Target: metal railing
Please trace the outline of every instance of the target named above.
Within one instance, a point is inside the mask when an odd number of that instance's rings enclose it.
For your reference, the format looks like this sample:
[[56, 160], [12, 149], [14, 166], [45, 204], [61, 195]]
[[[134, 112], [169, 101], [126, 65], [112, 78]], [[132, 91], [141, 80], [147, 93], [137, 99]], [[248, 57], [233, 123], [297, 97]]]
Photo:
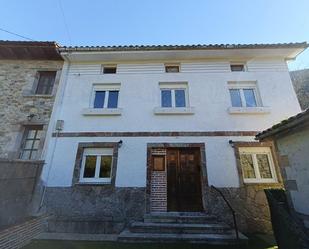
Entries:
[[225, 197], [223, 193], [217, 188], [215, 186], [211, 185], [211, 188], [217, 191], [223, 199], [229, 208], [232, 214], [233, 218], [234, 227], [236, 236], [236, 238], [239, 242], [239, 235], [238, 228], [236, 220], [235, 211], [232, 207], [228, 201]]

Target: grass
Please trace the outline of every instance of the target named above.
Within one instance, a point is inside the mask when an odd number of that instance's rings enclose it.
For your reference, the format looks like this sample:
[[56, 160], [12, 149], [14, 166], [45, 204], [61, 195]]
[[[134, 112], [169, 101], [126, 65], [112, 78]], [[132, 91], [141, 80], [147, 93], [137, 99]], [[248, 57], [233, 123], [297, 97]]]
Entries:
[[259, 238], [255, 236], [252, 237], [250, 237], [249, 244], [246, 246], [213, 246], [201, 244], [187, 244], [183, 243], [163, 244], [154, 244], [150, 243], [144, 244], [139, 243], [139, 244], [128, 243], [106, 242], [80, 241], [69, 241], [47, 240], [34, 240], [28, 245], [22, 249], [134, 249], [138, 248], [149, 249], [273, 249], [277, 248], [275, 245], [267, 243]]

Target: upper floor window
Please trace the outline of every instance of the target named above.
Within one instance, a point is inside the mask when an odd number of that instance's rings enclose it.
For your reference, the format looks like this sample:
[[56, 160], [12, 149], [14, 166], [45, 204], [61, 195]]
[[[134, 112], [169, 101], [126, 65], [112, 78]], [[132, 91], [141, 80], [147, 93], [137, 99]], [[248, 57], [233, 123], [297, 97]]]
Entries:
[[37, 86], [35, 92], [35, 94], [39, 94], [48, 95], [52, 94], [52, 92], [56, 76], [56, 71], [39, 71], [38, 73], [38, 77]]
[[117, 65], [103, 65], [103, 73], [106, 74], [116, 74], [117, 70]]
[[265, 183], [273, 182], [277, 182], [277, 180], [271, 151], [269, 147], [239, 147], [240, 160], [240, 164], [242, 169], [244, 181], [246, 183], [264, 182]]
[[93, 108], [118, 108], [118, 101], [120, 85], [116, 84], [111, 84], [109, 85], [96, 85], [95, 84], [94, 89]]
[[165, 72], [168, 73], [176, 73], [180, 72], [180, 65], [178, 64], [165, 64]]
[[187, 107], [188, 105], [187, 91], [187, 87], [186, 84], [160, 84], [161, 98], [161, 107], [171, 107], [169, 108], [176, 107]]
[[43, 127], [41, 126], [26, 126], [24, 134], [24, 137], [22, 142], [20, 155], [20, 159], [37, 159], [38, 155], [38, 151], [41, 137], [42, 135], [42, 131]]
[[259, 98], [257, 87], [255, 83], [229, 83], [229, 90], [232, 106], [233, 107], [254, 107], [261, 106], [261, 104]]
[[245, 71], [245, 64], [241, 63], [235, 63], [234, 65], [234, 63], [230, 65], [230, 68], [232, 72], [241, 72]]
[[112, 172], [113, 154], [113, 148], [85, 148], [83, 152], [82, 166], [81, 167], [80, 182], [95, 182], [110, 183], [111, 181]]

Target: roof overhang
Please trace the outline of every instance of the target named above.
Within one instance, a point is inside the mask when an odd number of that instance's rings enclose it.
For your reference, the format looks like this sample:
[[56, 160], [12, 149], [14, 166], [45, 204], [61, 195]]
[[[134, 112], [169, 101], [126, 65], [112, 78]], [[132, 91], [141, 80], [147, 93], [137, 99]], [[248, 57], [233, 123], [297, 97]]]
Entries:
[[59, 46], [54, 42], [38, 42], [18, 41], [0, 41], [0, 59], [3, 60], [63, 60], [58, 51]]
[[256, 135], [256, 140], [261, 140], [259, 141], [267, 140], [284, 136], [293, 132], [295, 132], [303, 129], [304, 128], [308, 129], [309, 125], [309, 107], [308, 109], [296, 115], [291, 117], [286, 120], [284, 120], [268, 129], [261, 132]]
[[140, 61], [159, 60], [185, 60], [208, 59], [227, 59], [234, 60], [238, 59], [248, 60], [256, 58], [281, 58], [287, 60], [295, 59], [297, 55], [304, 51], [308, 47], [308, 43], [293, 43], [291, 44], [264, 44], [242, 45], [217, 45], [173, 46], [130, 46], [108, 47], [65, 47], [59, 48], [61, 55], [66, 59], [70, 61], [77, 61], [81, 62], [92, 61], [132, 61], [136, 60]]

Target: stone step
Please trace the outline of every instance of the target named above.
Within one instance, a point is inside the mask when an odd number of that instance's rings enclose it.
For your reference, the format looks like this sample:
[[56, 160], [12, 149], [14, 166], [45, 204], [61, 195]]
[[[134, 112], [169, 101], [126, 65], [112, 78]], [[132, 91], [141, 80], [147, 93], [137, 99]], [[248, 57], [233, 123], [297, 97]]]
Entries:
[[193, 224], [191, 223], [169, 223], [147, 222], [133, 222], [130, 226], [130, 231], [136, 233], [169, 233], [182, 234], [180, 233], [188, 234], [209, 233], [218, 234], [227, 233], [231, 233], [232, 231], [230, 227], [224, 224], [218, 223]]
[[144, 222], [159, 223], [199, 223], [201, 224], [210, 222], [216, 220], [215, 216], [210, 215], [205, 213], [199, 213], [201, 212], [196, 213], [192, 213], [186, 212], [187, 213], [171, 212], [168, 212], [164, 213], [155, 213], [145, 214], [144, 217]]
[[178, 234], [170, 233], [172, 234], [162, 233], [133, 233], [128, 230], [124, 230], [118, 237], [118, 241], [122, 242], [135, 243], [153, 243], [151, 242], [160, 243], [170, 243], [174, 242], [175, 243], [179, 242], [194, 243], [212, 244], [223, 245], [229, 245], [241, 243], [247, 243], [247, 239], [244, 235], [240, 234], [240, 239], [241, 240], [237, 241], [234, 233], [230, 234]]

